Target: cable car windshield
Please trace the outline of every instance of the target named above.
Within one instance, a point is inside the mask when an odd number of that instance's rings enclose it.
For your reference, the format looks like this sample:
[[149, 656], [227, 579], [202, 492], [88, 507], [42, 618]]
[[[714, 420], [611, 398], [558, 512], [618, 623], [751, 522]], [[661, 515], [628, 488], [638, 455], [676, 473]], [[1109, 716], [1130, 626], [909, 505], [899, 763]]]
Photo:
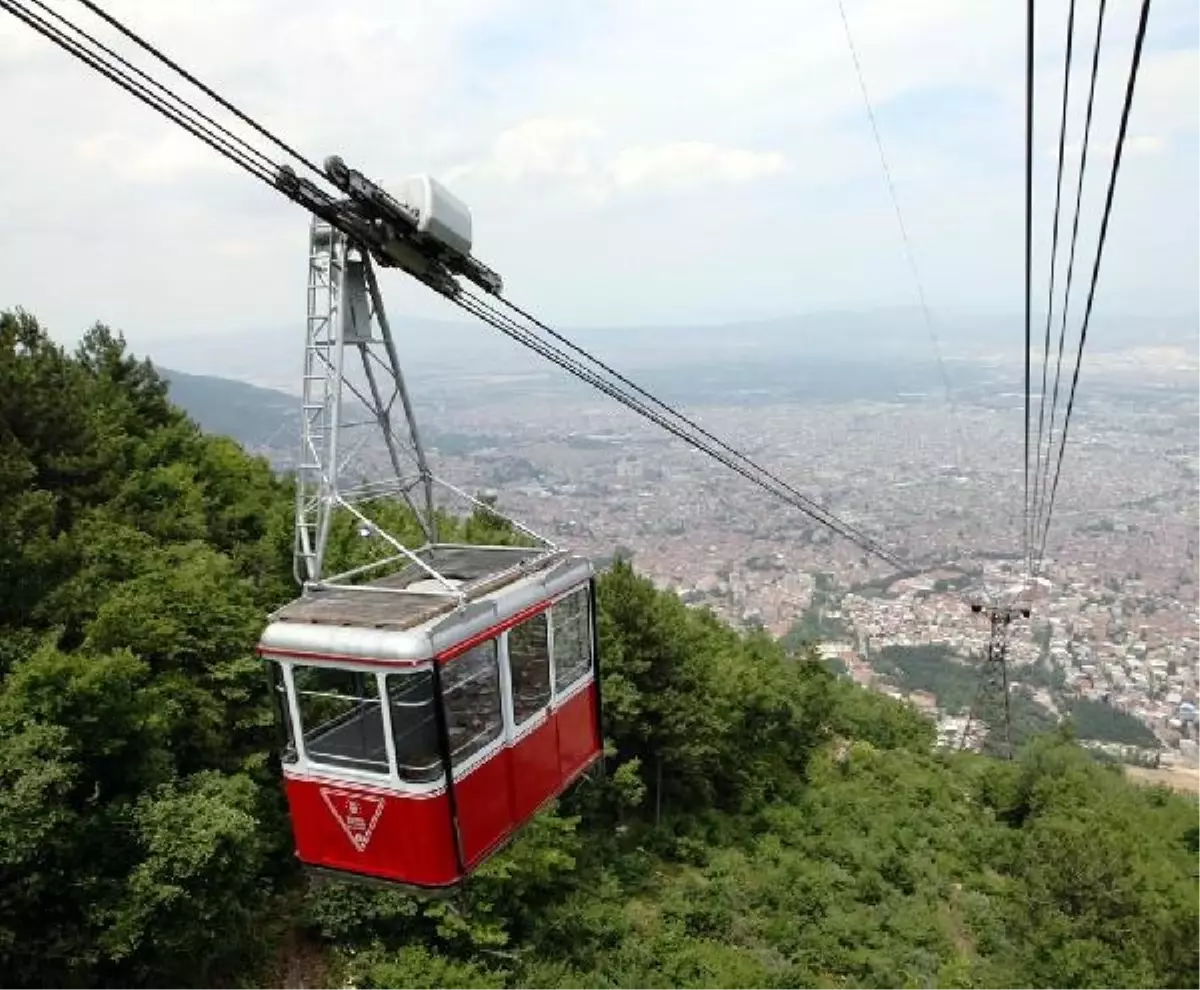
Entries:
[[[310, 763], [397, 777], [402, 782], [422, 784], [438, 781], [444, 776], [438, 741], [433, 675], [431, 669], [403, 670], [385, 674], [294, 663], [289, 663], [305, 759]], [[287, 736], [284, 762], [296, 762], [295, 732], [287, 699], [282, 664], [277, 664], [274, 679]], [[384, 733], [390, 728], [395, 759], [393, 775]], [[386, 722], [380, 700], [387, 697]]]
[[416, 671], [403, 671], [386, 675], [387, 692], [398, 774], [400, 780], [413, 783], [426, 783], [438, 780], [444, 775], [439, 749], [436, 721], [433, 676], [430, 669]]
[[386, 774], [389, 770], [378, 684], [376, 674], [328, 667], [294, 665], [292, 674], [305, 754], [311, 761]]

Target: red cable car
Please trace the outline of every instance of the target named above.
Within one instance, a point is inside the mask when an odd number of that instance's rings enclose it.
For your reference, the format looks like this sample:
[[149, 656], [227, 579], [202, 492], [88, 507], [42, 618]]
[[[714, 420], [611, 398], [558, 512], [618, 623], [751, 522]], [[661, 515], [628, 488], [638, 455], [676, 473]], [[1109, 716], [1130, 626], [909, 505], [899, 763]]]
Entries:
[[[541, 546], [473, 546], [440, 542], [434, 484], [474, 504], [491, 523], [505, 520], [492, 506], [433, 476], [425, 454], [368, 250], [319, 216], [311, 223], [300, 452], [296, 466], [295, 573], [303, 594], [271, 616], [257, 649], [270, 663], [279, 718], [287, 730], [282, 763], [298, 858], [311, 867], [429, 889], [453, 888], [601, 757], [602, 747], [592, 565], [509, 518], [510, 530]], [[454, 283], [444, 251], [454, 252], [456, 270], [484, 270], [462, 253], [470, 247], [470, 211], [429, 177], [413, 182], [404, 209], [380, 189], [369, 202], [396, 210], [387, 229], [416, 220], [424, 256], [410, 242], [403, 265], [444, 288]], [[342, 557], [357, 564], [331, 575], [330, 534], [349, 534], [334, 518], [350, 523], [363, 541]], [[390, 506], [406, 506], [426, 541], [414, 550], [386, 526]]]
[[287, 731], [283, 768], [298, 857], [311, 867], [367, 876], [426, 889], [454, 887], [601, 757], [602, 747], [593, 571], [587, 559], [531, 549], [440, 545], [431, 549], [430, 565], [459, 585], [460, 596], [448, 595], [414, 566], [368, 584], [314, 591], [275, 612], [259, 643], [259, 654], [271, 661], [280, 717]]

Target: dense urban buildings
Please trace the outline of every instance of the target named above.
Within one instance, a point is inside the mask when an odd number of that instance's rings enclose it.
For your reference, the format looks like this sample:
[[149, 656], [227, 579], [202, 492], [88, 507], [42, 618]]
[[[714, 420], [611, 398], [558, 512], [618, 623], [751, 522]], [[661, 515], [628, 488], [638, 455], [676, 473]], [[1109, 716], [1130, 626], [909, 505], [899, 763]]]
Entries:
[[[878, 669], [876, 660], [887, 647], [943, 646], [939, 662], [979, 672], [990, 633], [986, 616], [971, 612], [970, 602], [1008, 601], [1022, 582], [1024, 503], [1023, 399], [1011, 368], [982, 361], [954, 365], [954, 408], [940, 388], [912, 389], [897, 380], [858, 381], [814, 397], [804, 384], [791, 384], [787, 362], [757, 374], [726, 367], [695, 375], [686, 369], [644, 375], [699, 423], [833, 512], [871, 534], [915, 566], [902, 574], [608, 399], [551, 373], [464, 376], [452, 372], [422, 382], [417, 394], [435, 471], [467, 490], [494, 492], [503, 511], [556, 541], [603, 561], [622, 551], [659, 584], [739, 625], [761, 627], [774, 636], [818, 639], [848, 677], [909, 699], [939, 721], [946, 740], [973, 744], [969, 709]], [[1040, 573], [1044, 580], [1020, 599], [1033, 613], [1012, 626], [1007, 653], [1012, 690], [1023, 690], [1042, 711], [1056, 717], [1076, 698], [1134, 718], [1154, 733], [1120, 756], [1187, 765], [1196, 763], [1197, 639], [1197, 406], [1194, 357], [1170, 348], [1098, 357], [1076, 402]], [[1054, 487], [1057, 443], [1047, 469], [1031, 481], [1043, 495]], [[1065, 384], [1055, 421], [1058, 434], [1066, 399]]]

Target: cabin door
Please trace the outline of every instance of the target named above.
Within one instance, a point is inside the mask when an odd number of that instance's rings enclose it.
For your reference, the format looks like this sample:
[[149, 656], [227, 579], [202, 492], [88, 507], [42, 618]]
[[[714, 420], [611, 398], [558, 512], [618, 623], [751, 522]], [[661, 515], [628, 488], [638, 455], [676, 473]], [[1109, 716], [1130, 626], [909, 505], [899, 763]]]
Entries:
[[544, 804], [558, 793], [562, 782], [559, 757], [558, 724], [551, 711], [552, 685], [548, 613], [544, 610], [511, 628], [506, 635], [506, 655], [511, 691], [511, 716], [509, 728], [513, 810], [518, 823], [526, 821]]
[[440, 678], [449, 752], [454, 782], [454, 796], [464, 865], [468, 870], [480, 861], [512, 831], [514, 817], [511, 798], [509, 764], [505, 747], [505, 724], [498, 639], [493, 638], [441, 662]]

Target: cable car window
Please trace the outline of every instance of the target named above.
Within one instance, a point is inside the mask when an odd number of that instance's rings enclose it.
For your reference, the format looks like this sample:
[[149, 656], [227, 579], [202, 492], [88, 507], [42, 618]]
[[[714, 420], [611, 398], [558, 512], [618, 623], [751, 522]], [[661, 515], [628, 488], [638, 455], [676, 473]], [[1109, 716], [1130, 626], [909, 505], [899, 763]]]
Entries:
[[443, 693], [452, 766], [457, 767], [500, 736], [503, 726], [496, 640], [492, 639], [449, 661], [443, 669]]
[[588, 589], [584, 586], [555, 603], [551, 610], [551, 620], [553, 624], [553, 645], [555, 668], [555, 689], [561, 692], [586, 674], [591, 665], [591, 632], [588, 613]]
[[292, 671], [306, 756], [315, 762], [386, 774], [388, 765], [377, 679], [374, 674], [335, 668], [295, 665]]
[[517, 725], [524, 723], [529, 717], [539, 712], [548, 704], [551, 693], [547, 615], [543, 612], [512, 628], [508, 634], [508, 652], [512, 681], [514, 720]]
[[389, 674], [385, 676], [398, 774], [401, 780], [414, 783], [424, 783], [441, 779], [443, 770], [439, 749], [434, 701], [432, 671], [423, 671]]
[[283, 745], [281, 752], [281, 761], [286, 764], [294, 763], [297, 758], [294, 730], [283, 672], [283, 665], [275, 661], [268, 661], [268, 665], [271, 683], [272, 695], [276, 707], [277, 725], [282, 726], [284, 734]]

